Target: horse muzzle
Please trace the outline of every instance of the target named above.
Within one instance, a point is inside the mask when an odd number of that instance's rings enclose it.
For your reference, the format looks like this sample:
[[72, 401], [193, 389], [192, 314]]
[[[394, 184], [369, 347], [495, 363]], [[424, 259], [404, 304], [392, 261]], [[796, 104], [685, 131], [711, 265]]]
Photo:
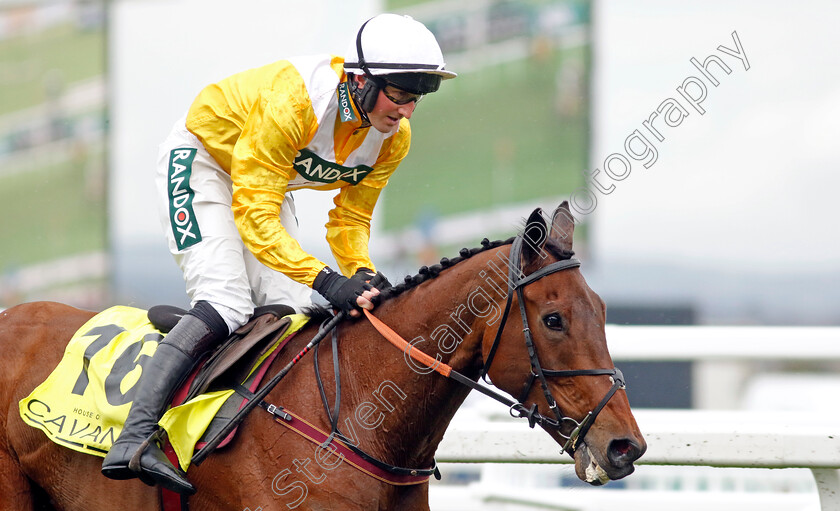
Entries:
[[609, 442], [605, 456], [600, 450], [591, 448], [585, 441], [580, 443], [574, 453], [575, 471], [579, 479], [594, 486], [600, 486], [611, 480], [618, 480], [631, 474], [635, 469], [634, 462], [644, 454], [647, 446], [630, 439], [616, 439]]

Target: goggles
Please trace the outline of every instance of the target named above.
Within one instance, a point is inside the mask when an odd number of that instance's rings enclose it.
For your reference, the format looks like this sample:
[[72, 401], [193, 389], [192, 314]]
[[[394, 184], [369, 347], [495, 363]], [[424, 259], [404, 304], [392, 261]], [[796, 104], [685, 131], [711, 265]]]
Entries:
[[405, 91], [387, 82], [386, 86], [380, 89], [386, 98], [397, 105], [404, 105], [413, 101], [417, 104], [424, 96], [424, 94], [417, 94]]

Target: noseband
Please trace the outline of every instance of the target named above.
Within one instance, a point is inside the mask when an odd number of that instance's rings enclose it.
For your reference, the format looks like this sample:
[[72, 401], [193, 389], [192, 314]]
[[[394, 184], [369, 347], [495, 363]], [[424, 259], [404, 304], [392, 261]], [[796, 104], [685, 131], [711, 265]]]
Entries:
[[[617, 390], [625, 388], [625, 384], [622, 372], [618, 368], [607, 369], [550, 370], [542, 368], [533, 340], [527, 317], [523, 292], [524, 287], [546, 276], [556, 272], [579, 267], [580, 261], [573, 258], [552, 263], [525, 277], [521, 267], [521, 256], [524, 239], [520, 234], [514, 241], [509, 255], [508, 292], [506, 304], [495, 338], [480, 374], [485, 379], [492, 363], [511, 309], [513, 294], [516, 293], [523, 325], [523, 333], [530, 360], [531, 371], [516, 402], [509, 402], [511, 416], [518, 418], [527, 418], [531, 429], [537, 424], [556, 430], [559, 435], [567, 440], [561, 449], [561, 453], [568, 450], [573, 452], [582, 441], [598, 415]], [[592, 410], [579, 422], [568, 416], [563, 415], [548, 387], [547, 378], [558, 378], [609, 374], [612, 385], [596, 407]], [[534, 383], [539, 380], [545, 398], [554, 417], [548, 417], [538, 412], [536, 402], [529, 409], [524, 403]], [[573, 429], [567, 436], [561, 431], [565, 423], [569, 423]]]

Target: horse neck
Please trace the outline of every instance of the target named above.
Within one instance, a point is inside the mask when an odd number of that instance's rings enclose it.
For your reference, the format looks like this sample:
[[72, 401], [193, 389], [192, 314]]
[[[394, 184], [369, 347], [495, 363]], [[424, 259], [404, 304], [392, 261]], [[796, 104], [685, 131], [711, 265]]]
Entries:
[[[468, 394], [470, 389], [424, 367], [391, 345], [362, 320], [354, 330], [360, 330], [356, 353], [347, 354], [353, 368], [348, 387], [355, 389], [355, 396], [348, 399], [349, 407], [342, 413], [349, 414], [352, 410], [357, 423], [360, 417], [375, 417], [382, 420], [375, 428], [366, 429], [377, 421], [366, 423], [359, 445], [393, 464], [416, 467], [428, 466], [449, 422]], [[384, 303], [374, 313], [411, 344], [413, 349], [420, 350], [467, 376], [475, 378], [481, 365], [481, 340], [493, 318], [499, 315], [498, 303], [504, 304], [501, 277], [491, 279], [486, 269], [490, 254], [484, 257], [475, 256], [444, 271], [439, 276]]]

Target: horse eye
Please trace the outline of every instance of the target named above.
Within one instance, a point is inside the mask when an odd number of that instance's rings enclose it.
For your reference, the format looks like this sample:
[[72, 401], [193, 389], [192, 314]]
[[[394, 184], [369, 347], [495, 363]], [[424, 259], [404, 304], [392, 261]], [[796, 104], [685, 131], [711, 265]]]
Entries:
[[543, 319], [544, 324], [549, 328], [553, 330], [564, 330], [563, 320], [559, 313], [552, 313], [547, 315]]

